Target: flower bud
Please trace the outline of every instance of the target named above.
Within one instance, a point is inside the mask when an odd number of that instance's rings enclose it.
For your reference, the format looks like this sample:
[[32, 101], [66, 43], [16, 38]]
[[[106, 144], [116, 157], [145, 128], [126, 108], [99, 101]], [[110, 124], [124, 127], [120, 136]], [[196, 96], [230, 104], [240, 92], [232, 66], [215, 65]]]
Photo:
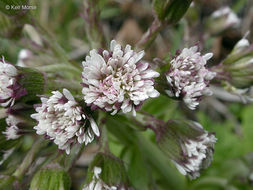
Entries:
[[103, 189], [112, 190], [127, 190], [128, 188], [128, 181], [127, 176], [123, 162], [114, 156], [110, 154], [106, 153], [98, 153], [90, 165], [88, 172], [88, 174], [86, 180], [86, 184], [83, 188], [83, 190]]
[[250, 45], [249, 41], [244, 37], [235, 45], [232, 51], [223, 62], [223, 63], [215, 68], [218, 72], [216, 73], [218, 73], [217, 77], [222, 79], [227, 82], [231, 85], [236, 88], [248, 88], [253, 85], [253, 45]]
[[30, 50], [26, 49], [21, 49], [18, 55], [17, 67], [18, 66], [23, 67], [27, 67], [32, 65], [33, 63], [32, 59], [34, 55], [33, 54]]
[[0, 106], [4, 107], [13, 106], [16, 100], [20, 102], [27, 103], [32, 102], [38, 100], [37, 94], [42, 94], [44, 87], [44, 78], [43, 74], [39, 73], [39, 72], [32, 69], [26, 68], [15, 67], [14, 65], [7, 63], [6, 63], [4, 59], [0, 60]]
[[228, 7], [224, 7], [214, 12], [207, 21], [207, 31], [214, 35], [217, 34], [218, 34], [232, 28], [235, 28], [239, 26], [241, 21], [240, 20], [234, 12]]
[[158, 17], [161, 21], [166, 21], [170, 24], [173, 24], [178, 22], [183, 16], [186, 12], [190, 5], [192, 1], [193, 0], [155, 0], [154, 3], [154, 9]]
[[30, 185], [30, 190], [54, 190], [58, 189], [65, 190], [69, 190], [71, 185], [70, 177], [69, 176], [67, 172], [58, 165], [57, 164], [54, 164], [47, 166], [47, 168], [44, 168], [38, 171], [33, 178]]
[[179, 171], [184, 175], [188, 175], [192, 179], [199, 177], [201, 170], [207, 168], [211, 163], [214, 150], [214, 144], [217, 140], [213, 134], [205, 131], [199, 123], [191, 121], [170, 120], [166, 125], [160, 128], [157, 133], [157, 142], [159, 147], [173, 162], [176, 166]]

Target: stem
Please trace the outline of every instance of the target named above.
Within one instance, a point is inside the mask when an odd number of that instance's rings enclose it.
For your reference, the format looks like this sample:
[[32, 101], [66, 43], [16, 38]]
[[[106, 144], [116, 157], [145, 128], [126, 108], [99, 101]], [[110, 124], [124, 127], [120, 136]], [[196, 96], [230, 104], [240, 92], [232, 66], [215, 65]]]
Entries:
[[13, 176], [14, 176], [18, 179], [20, 180], [24, 176], [26, 172], [29, 168], [34, 160], [36, 155], [37, 155], [38, 152], [40, 152], [40, 148], [46, 144], [42, 142], [45, 140], [41, 138], [42, 139], [40, 139], [34, 143], [32, 147], [26, 155], [20, 166], [18, 168], [14, 173]]
[[228, 183], [227, 179], [220, 178], [216, 177], [205, 177], [207, 178], [202, 178], [202, 180], [193, 184], [192, 189], [196, 189], [200, 187], [207, 187], [214, 186], [218, 187], [225, 188], [227, 187]]
[[103, 152], [110, 152], [108, 141], [107, 133], [107, 129], [105, 124], [106, 114], [102, 112], [99, 112], [99, 120], [98, 118], [101, 134], [99, 140], [100, 150]]
[[65, 170], [67, 171], [71, 169], [74, 164], [80, 156], [85, 146], [85, 143], [84, 143], [76, 148], [78, 149], [76, 150], [72, 149], [72, 154], [69, 156], [65, 158]]
[[84, 12], [83, 17], [85, 21], [85, 28], [88, 39], [90, 44], [92, 48], [99, 49], [97, 48], [102, 48], [106, 47], [106, 42], [103, 31], [99, 16], [100, 14], [100, 12], [98, 4], [99, 4], [99, 0], [84, 0]]
[[136, 49], [138, 50], [143, 49], [147, 49], [150, 45], [155, 39], [156, 37], [159, 33], [165, 26], [165, 24], [164, 24], [157, 18], [155, 18], [155, 19], [144, 35], [143, 35], [141, 39], [137, 44]]
[[70, 65], [69, 58], [67, 56], [67, 54], [63, 49], [56, 41], [50, 32], [43, 27], [39, 22], [36, 22], [36, 25], [41, 32], [47, 40], [49, 43], [49, 44], [54, 52], [63, 62], [64, 63], [68, 65], [69, 63]]
[[105, 125], [102, 125], [101, 129], [100, 144], [100, 150], [103, 152], [110, 152], [109, 146], [108, 143], [107, 130]]
[[29, 15], [31, 19], [31, 21], [30, 23], [37, 28], [40, 33], [44, 38], [48, 44], [51, 48], [55, 55], [57, 55], [61, 60], [64, 64], [71, 65], [71, 62], [70, 64], [69, 59], [66, 52], [65, 51], [57, 42], [52, 34], [46, 29], [41, 25], [39, 21], [35, 19], [34, 15], [31, 14], [29, 10]]

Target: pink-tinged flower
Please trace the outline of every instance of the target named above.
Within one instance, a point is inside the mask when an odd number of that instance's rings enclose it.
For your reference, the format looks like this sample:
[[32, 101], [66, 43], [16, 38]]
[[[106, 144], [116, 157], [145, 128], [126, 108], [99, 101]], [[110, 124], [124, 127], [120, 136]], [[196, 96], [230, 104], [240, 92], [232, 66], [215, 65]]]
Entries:
[[165, 125], [161, 125], [157, 122], [158, 126], [156, 129], [157, 140], [158, 146], [165, 154], [175, 165], [181, 174], [189, 176], [192, 179], [199, 177], [202, 170], [208, 168], [213, 160], [214, 146], [217, 140], [214, 134], [204, 130], [202, 126], [198, 123], [193, 121], [185, 120], [169, 120]]
[[212, 57], [213, 53], [208, 53], [203, 56], [198, 52], [198, 48], [199, 47], [195, 46], [190, 48], [184, 48], [180, 54], [175, 56], [175, 58], [170, 62], [171, 66], [169, 71], [166, 75], [167, 80], [169, 84], [169, 90], [166, 91], [168, 95], [174, 97], [181, 98], [190, 109], [195, 109], [203, 95], [212, 95], [212, 91], [208, 87], [210, 81], [215, 77], [216, 73], [208, 70], [205, 66], [208, 60]]
[[111, 40], [110, 51], [105, 50], [103, 51], [90, 50], [90, 55], [86, 56], [86, 59], [83, 63], [83, 71], [82, 75], [83, 81], [83, 89], [84, 99], [87, 104], [92, 106], [92, 109], [99, 108], [112, 114], [115, 114], [121, 110], [125, 113], [132, 111], [134, 116], [136, 113], [136, 109], [141, 106], [144, 100], [150, 98], [159, 97], [159, 92], [154, 89], [154, 82], [153, 78], [158, 77], [159, 73], [151, 69], [149, 64], [141, 60], [144, 55], [144, 50], [137, 53], [132, 50], [130, 45], [128, 45], [123, 49], [115, 40]]
[[205, 133], [200, 136], [195, 140], [191, 140], [189, 139], [184, 142], [183, 141], [182, 148], [184, 145], [184, 151], [185, 160], [176, 162], [177, 161], [173, 161], [173, 162], [181, 174], [186, 175], [187, 175], [192, 179], [194, 179], [200, 176], [200, 171], [203, 169], [207, 168], [211, 163], [213, 159], [214, 145], [215, 144], [217, 140], [214, 135], [205, 131]]
[[17, 82], [18, 72], [16, 68], [12, 65], [5, 62], [4, 57], [1, 61], [0, 59], [0, 106], [4, 107], [11, 106], [14, 104], [16, 98], [18, 98], [26, 94], [26, 91], [23, 89], [21, 87]]
[[18, 126], [17, 125], [22, 122], [21, 120], [16, 117], [12, 115], [8, 115], [8, 117], [6, 119], [6, 124], [10, 127], [8, 127], [5, 129], [7, 130], [2, 133], [5, 134], [7, 140], [14, 140], [20, 137], [19, 130]]
[[81, 106], [78, 104], [72, 95], [67, 89], [63, 89], [63, 93], [56, 91], [52, 91], [53, 95], [48, 98], [41, 97], [42, 105], [36, 108], [37, 113], [31, 115], [32, 118], [38, 121], [38, 124], [34, 128], [37, 134], [41, 135], [45, 135], [57, 145], [61, 150], [65, 150], [69, 155], [71, 146], [77, 142], [87, 144], [93, 141], [94, 136], [99, 136], [100, 134], [98, 127], [93, 118], [85, 113]]

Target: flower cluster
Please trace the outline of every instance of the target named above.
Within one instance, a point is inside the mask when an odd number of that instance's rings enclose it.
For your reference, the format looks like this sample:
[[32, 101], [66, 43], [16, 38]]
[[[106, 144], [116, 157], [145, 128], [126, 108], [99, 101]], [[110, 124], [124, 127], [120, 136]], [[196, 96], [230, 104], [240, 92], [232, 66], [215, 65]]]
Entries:
[[10, 127], [8, 127], [5, 129], [7, 130], [2, 133], [5, 134], [7, 140], [12, 140], [10, 139], [14, 140], [20, 137], [20, 134], [17, 133], [19, 133], [19, 129], [17, 125], [21, 122], [22, 122], [21, 120], [16, 117], [12, 115], [8, 115], [8, 117], [6, 119], [6, 124]]
[[[54, 143], [58, 145], [59, 149], [65, 150], [68, 155], [70, 152], [71, 145], [75, 143], [75, 142], [88, 144], [93, 141], [95, 135], [99, 137], [100, 133], [98, 127], [94, 120], [84, 112], [82, 108], [75, 100], [71, 93], [67, 89], [63, 89], [63, 93], [56, 91], [52, 91], [53, 95], [49, 98], [41, 97], [42, 105], [36, 108], [37, 113], [31, 115], [31, 117], [37, 120], [38, 124], [34, 128], [39, 135], [46, 135], [49, 139], [54, 141]], [[89, 120], [89, 125], [87, 124], [87, 120]]]
[[200, 170], [206, 168], [210, 165], [213, 158], [214, 144], [217, 140], [214, 135], [206, 132], [204, 134], [200, 136], [195, 140], [188, 140], [184, 142], [185, 151], [184, 154], [185, 160], [178, 163], [174, 162], [178, 170], [184, 175], [188, 175], [193, 179], [194, 179], [200, 176]]
[[26, 94], [26, 91], [20, 87], [20, 86], [17, 82], [18, 71], [17, 70], [14, 66], [5, 62], [4, 57], [1, 61], [0, 59], [0, 104], [2, 107], [13, 106], [14, 103], [16, 98], [18, 98]]
[[113, 39], [111, 42], [110, 51], [105, 50], [101, 51], [92, 50], [83, 63], [83, 71], [82, 75], [83, 83], [83, 89], [84, 99], [87, 104], [92, 106], [93, 109], [98, 108], [102, 109], [108, 112], [113, 112], [110, 114], [116, 114], [120, 109], [125, 113], [132, 111], [135, 116], [135, 111], [142, 103], [142, 102], [150, 97], [154, 98], [159, 96], [159, 92], [154, 89], [154, 82], [153, 78], [158, 77], [159, 73], [151, 69], [149, 64], [141, 60], [144, 55], [144, 51], [137, 53], [132, 50], [130, 45], [127, 45], [124, 50], [119, 43], [118, 45]]
[[201, 170], [207, 168], [211, 163], [214, 150], [214, 145], [217, 139], [213, 133], [210, 133], [204, 130], [202, 126], [199, 123], [191, 121], [171, 120], [158, 130], [157, 135], [157, 139], [158, 145], [161, 149], [173, 162], [176, 166], [179, 171], [184, 175], [188, 175], [192, 179], [199, 177]]
[[170, 86], [170, 89], [166, 91], [169, 96], [174, 96], [178, 98], [181, 98], [190, 109], [195, 109], [199, 103], [200, 99], [203, 95], [211, 95], [212, 91], [207, 88], [210, 81], [215, 77], [216, 73], [208, 70], [205, 66], [208, 60], [212, 57], [212, 53], [208, 53], [203, 56], [198, 52], [198, 48], [199, 47], [195, 46], [190, 48], [184, 48], [180, 54], [175, 56], [175, 57], [171, 62], [170, 70], [166, 75], [167, 80]]
[[124, 190], [124, 188], [119, 189], [115, 186], [111, 186], [111, 187], [109, 186], [100, 179], [99, 175], [101, 174], [102, 170], [100, 167], [96, 167], [95, 165], [94, 169], [94, 173], [92, 181], [88, 184], [84, 186], [82, 190], [95, 190], [93, 189], [100, 190]]

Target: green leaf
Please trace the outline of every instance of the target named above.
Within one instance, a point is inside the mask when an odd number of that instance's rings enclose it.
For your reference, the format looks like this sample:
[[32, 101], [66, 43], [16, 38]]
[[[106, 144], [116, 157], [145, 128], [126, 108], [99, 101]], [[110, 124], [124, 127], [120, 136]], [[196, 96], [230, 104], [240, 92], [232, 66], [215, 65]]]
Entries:
[[130, 162], [128, 168], [128, 173], [129, 179], [131, 183], [135, 188], [135, 189], [148, 190], [149, 184], [150, 183], [149, 176], [150, 172], [148, 169], [148, 163], [147, 163], [139, 149], [138, 150], [137, 146], [134, 146], [129, 149]]
[[188, 9], [192, 1], [193, 0], [154, 0], [153, 6], [155, 11], [156, 11], [158, 18], [162, 21], [166, 21], [170, 24], [174, 24], [178, 22], [181, 19]]

